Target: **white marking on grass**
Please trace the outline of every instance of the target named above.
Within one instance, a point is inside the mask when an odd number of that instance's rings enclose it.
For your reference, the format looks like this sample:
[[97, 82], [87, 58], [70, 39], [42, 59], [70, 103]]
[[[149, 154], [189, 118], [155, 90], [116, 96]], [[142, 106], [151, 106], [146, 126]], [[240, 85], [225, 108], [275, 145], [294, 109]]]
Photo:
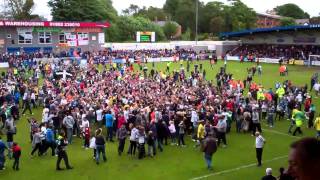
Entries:
[[272, 133], [281, 135], [293, 138], [298, 139], [302, 138], [301, 137], [293, 136], [292, 135], [281, 132], [274, 130], [267, 129], [263, 129], [263, 131], [270, 132]]
[[[231, 169], [229, 169], [221, 171], [214, 173], [208, 174], [203, 176], [197, 177], [190, 179], [191, 180], [197, 180], [207, 178], [213, 176], [224, 174], [236, 171], [240, 171], [239, 170], [247, 168], [256, 166], [257, 164], [255, 163], [250, 164], [241, 166]], [[277, 157], [274, 158], [269, 160], [263, 161], [263, 163], [267, 163], [275, 161], [281, 159], [287, 158], [288, 156], [289, 155], [286, 155]]]

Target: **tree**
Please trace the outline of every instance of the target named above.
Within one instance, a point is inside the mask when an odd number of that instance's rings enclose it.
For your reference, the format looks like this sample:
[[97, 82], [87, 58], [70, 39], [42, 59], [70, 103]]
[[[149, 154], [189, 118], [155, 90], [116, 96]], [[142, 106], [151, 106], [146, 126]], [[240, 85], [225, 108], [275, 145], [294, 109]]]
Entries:
[[18, 20], [31, 20], [39, 17], [40, 16], [32, 14], [32, 12], [34, 5], [34, 1], [32, 0], [5, 0], [2, 8], [3, 10], [2, 15], [5, 19], [6, 18]]
[[126, 9], [125, 8], [122, 12], [126, 15], [130, 15], [137, 14], [138, 13], [140, 9], [139, 6], [133, 4], [129, 4], [131, 5]]
[[176, 17], [176, 11], [180, 4], [181, 4], [180, 0], [166, 0], [165, 5], [164, 3], [163, 9], [166, 13], [170, 14], [172, 17]]
[[162, 27], [164, 28], [162, 28], [165, 35], [167, 39], [172, 39], [172, 37], [176, 34], [178, 26], [177, 24], [169, 21]]
[[278, 15], [286, 17], [290, 17], [296, 19], [301, 19], [310, 18], [310, 15], [302, 10], [300, 7], [295, 4], [291, 3], [287, 3], [289, 4], [283, 4], [285, 5], [278, 6], [275, 8], [274, 9]]
[[69, 1], [63, 0], [49, 0], [48, 5], [51, 9], [51, 14], [53, 18], [53, 20], [60, 21], [103, 21], [107, 20], [109, 21], [113, 20], [117, 17], [117, 13], [114, 8], [113, 9], [112, 2], [109, 0], [67, 0]]
[[192, 37], [191, 36], [191, 31], [189, 27], [181, 36], [181, 39], [186, 41], [190, 41]]
[[226, 15], [227, 13], [226, 20], [226, 26], [232, 29], [228, 29], [226, 30], [237, 31], [245, 29], [250, 29], [255, 27], [256, 23], [256, 12], [251, 8], [250, 8], [243, 3], [242, 1], [238, 0], [234, 0], [233, 2], [232, 0], [232, 5], [225, 8], [224, 11]]
[[203, 11], [202, 17], [199, 20], [199, 26], [201, 34], [206, 32], [209, 33], [217, 34], [225, 29], [224, 24], [225, 24], [224, 17], [225, 15], [224, 10], [226, 6], [221, 2], [215, 1], [214, 2], [210, 2], [206, 4], [202, 11]]
[[283, 17], [285, 18], [281, 18], [280, 23], [281, 26], [291, 26], [296, 25], [296, 23], [294, 19], [289, 17]]
[[120, 16], [117, 22], [118, 29], [119, 35], [119, 41], [131, 41], [135, 40], [137, 30], [138, 31], [151, 31], [156, 33], [156, 37], [157, 41], [160, 41], [165, 40], [165, 36], [161, 27], [155, 24], [148, 19], [143, 17], [125, 16]]
[[164, 21], [168, 20], [169, 15], [168, 15], [163, 9], [150, 6], [148, 9], [145, 7], [141, 8], [138, 13], [134, 14], [134, 16], [142, 16], [149, 19], [149, 20], [154, 21]]

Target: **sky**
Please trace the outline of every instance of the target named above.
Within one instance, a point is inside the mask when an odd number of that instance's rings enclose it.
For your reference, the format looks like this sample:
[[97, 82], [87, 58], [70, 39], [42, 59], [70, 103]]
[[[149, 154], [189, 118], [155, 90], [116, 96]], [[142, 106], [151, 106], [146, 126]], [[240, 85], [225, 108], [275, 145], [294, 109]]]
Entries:
[[[282, 5], [288, 3], [293, 3], [297, 4], [301, 8], [312, 16], [319, 16], [320, 10], [318, 5], [316, 4], [319, 4], [319, 0], [242, 0], [246, 5], [252, 8], [257, 12], [263, 13], [267, 10], [270, 10], [277, 6]], [[124, 8], [125, 10], [131, 4], [135, 4], [141, 7], [144, 6], [148, 7], [151, 6], [158, 7], [162, 7], [166, 0], [113, 0], [113, 5], [120, 14]], [[48, 0], [34, 0], [35, 4], [34, 13], [41, 15], [45, 17], [49, 20], [51, 20], [50, 10], [47, 5]], [[199, 0], [205, 3], [212, 1], [213, 0]], [[227, 0], [218, 0], [222, 2], [227, 2]]]

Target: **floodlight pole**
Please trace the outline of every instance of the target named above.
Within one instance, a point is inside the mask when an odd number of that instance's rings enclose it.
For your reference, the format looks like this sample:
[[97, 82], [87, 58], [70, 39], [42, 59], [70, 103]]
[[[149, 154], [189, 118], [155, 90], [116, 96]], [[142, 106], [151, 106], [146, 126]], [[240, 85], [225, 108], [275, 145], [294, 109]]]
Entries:
[[196, 33], [195, 37], [196, 45], [198, 44], [198, 0], [194, 0], [196, 1]]

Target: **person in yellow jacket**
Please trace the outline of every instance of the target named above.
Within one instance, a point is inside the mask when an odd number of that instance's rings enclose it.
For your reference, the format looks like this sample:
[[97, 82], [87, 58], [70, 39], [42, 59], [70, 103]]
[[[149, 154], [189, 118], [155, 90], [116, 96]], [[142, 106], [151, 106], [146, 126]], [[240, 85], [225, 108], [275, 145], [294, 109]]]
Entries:
[[198, 124], [197, 138], [198, 142], [197, 140], [197, 145], [195, 146], [199, 146], [202, 142], [205, 136], [205, 129], [203, 124], [205, 123], [203, 122], [205, 121], [202, 120], [198, 121], [199, 125]]
[[295, 109], [293, 109], [291, 118], [290, 119], [290, 123], [291, 121], [288, 132], [290, 134], [293, 132], [291, 131], [293, 127], [294, 127], [296, 123], [294, 118], [295, 114], [299, 111], [296, 107]]
[[276, 90], [276, 94], [277, 94], [279, 98], [282, 98], [285, 93], [285, 89], [281, 86]]
[[320, 113], [319, 115], [314, 122], [314, 126], [317, 132], [316, 136], [317, 140], [320, 136]]
[[259, 89], [258, 93], [257, 91], [257, 99], [261, 101], [264, 101], [265, 100], [265, 96], [262, 89]]
[[293, 132], [293, 136], [295, 136], [298, 131], [301, 135], [302, 133], [302, 132], [301, 128], [303, 124], [304, 120], [305, 122], [306, 116], [305, 118], [305, 113], [299, 110], [295, 112], [293, 117], [295, 121], [296, 127], [295, 131]]

